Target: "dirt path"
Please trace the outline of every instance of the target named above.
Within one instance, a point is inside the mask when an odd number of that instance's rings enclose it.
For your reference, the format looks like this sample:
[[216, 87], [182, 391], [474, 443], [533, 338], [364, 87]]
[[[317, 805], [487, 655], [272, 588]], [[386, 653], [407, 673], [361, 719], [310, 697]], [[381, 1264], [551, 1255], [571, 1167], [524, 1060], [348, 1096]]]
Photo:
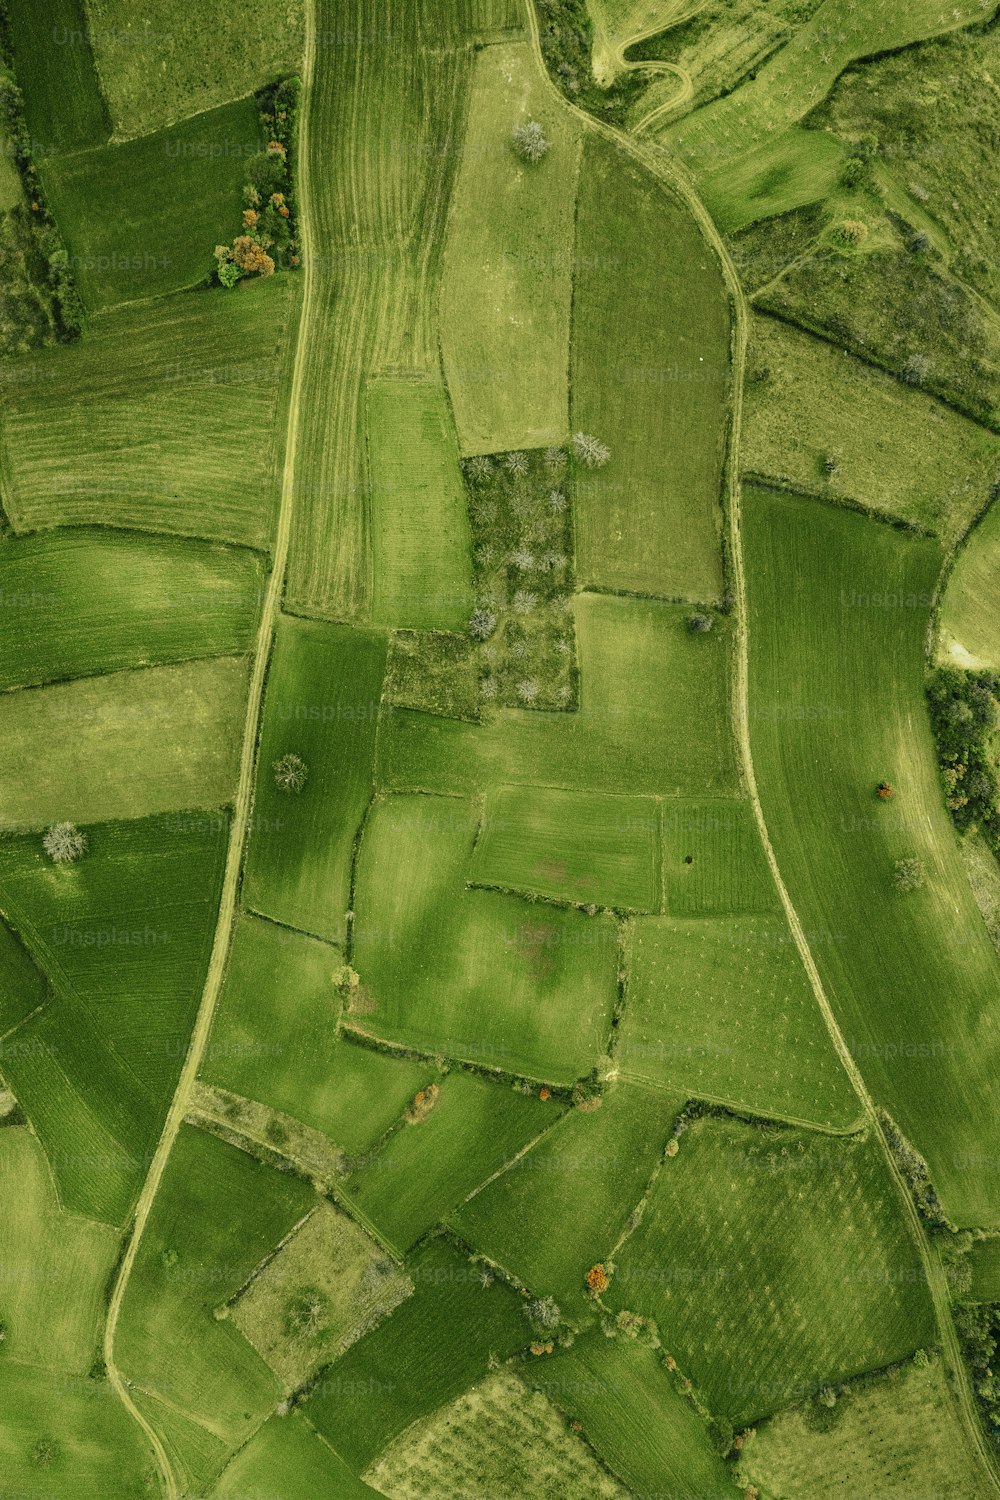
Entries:
[[228, 850], [213, 946], [202, 997], [180, 1078], [147, 1176], [137, 1202], [131, 1236], [111, 1297], [102, 1348], [109, 1378], [118, 1397], [148, 1437], [162, 1473], [166, 1500], [178, 1500], [177, 1482], [162, 1441], [130, 1397], [128, 1384], [115, 1363], [114, 1346], [119, 1314], [150, 1212], [181, 1124], [190, 1107], [193, 1088], [211, 1027], [226, 964], [235, 914], [243, 849], [251, 809], [258, 723], [273, 631], [282, 599], [293, 507], [300, 393], [311, 302], [313, 228], [310, 219], [309, 157], [307, 147], [307, 100], [314, 74], [316, 50], [315, 8], [311, 2], [306, 7], [306, 34], [302, 73], [303, 90], [299, 108], [297, 145], [299, 233], [303, 251], [304, 279], [288, 412], [288, 421], [281, 494], [271, 569], [256, 640], [243, 737], [238, 785], [233, 807]]

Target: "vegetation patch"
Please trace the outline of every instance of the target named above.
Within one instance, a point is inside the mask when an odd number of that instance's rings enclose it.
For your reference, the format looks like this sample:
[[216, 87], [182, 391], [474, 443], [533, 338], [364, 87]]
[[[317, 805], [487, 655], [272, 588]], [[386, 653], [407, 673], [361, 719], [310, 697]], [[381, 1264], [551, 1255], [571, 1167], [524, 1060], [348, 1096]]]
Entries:
[[395, 631], [389, 637], [389, 651], [383, 693], [384, 703], [459, 719], [478, 720], [480, 716], [479, 652], [477, 642], [466, 633]]
[[994, 852], [1000, 855], [1000, 786], [996, 741], [998, 723], [997, 702], [1000, 692], [1000, 675], [992, 672], [969, 672], [953, 667], [941, 667], [932, 672], [927, 688], [932, 727], [936, 738], [945, 799], [955, 825], [961, 832], [979, 833]]
[[102, 144], [109, 137], [110, 125], [94, 62], [87, 21], [87, 0], [51, 0], [42, 14], [32, 0], [7, 0], [2, 23], [24, 97], [24, 112], [30, 137], [47, 154]]
[[947, 664], [971, 669], [1000, 671], [1000, 506], [995, 502], [1000, 495], [998, 491], [989, 510], [962, 545], [946, 584], [940, 606], [938, 659]]

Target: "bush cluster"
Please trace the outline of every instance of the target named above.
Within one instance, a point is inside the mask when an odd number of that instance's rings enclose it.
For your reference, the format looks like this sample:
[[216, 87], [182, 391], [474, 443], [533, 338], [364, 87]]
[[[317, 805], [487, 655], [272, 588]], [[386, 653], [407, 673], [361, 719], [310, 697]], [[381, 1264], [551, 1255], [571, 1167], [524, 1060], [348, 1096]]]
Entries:
[[964, 1357], [971, 1371], [973, 1387], [984, 1418], [984, 1424], [996, 1450], [1000, 1453], [1000, 1378], [995, 1371], [1000, 1368], [997, 1362], [1000, 1343], [1000, 1304], [978, 1304], [958, 1307], [956, 1314], [956, 1322], [961, 1340]]
[[957, 828], [964, 833], [980, 830], [993, 851], [1000, 854], [1000, 817], [998, 813], [999, 792], [994, 739], [997, 726], [997, 699], [1000, 694], [1000, 675], [987, 671], [972, 672], [953, 667], [941, 667], [932, 674], [927, 685], [927, 695], [947, 804]]
[[229, 245], [216, 246], [217, 278], [223, 286], [232, 287], [245, 276], [269, 276], [276, 269], [299, 265], [296, 234], [293, 149], [300, 90], [300, 80], [292, 77], [269, 87], [257, 95], [260, 123], [267, 140], [266, 148], [248, 159], [241, 230]]
[[549, 73], [565, 95], [597, 116], [613, 123], [623, 123], [631, 103], [645, 89], [648, 79], [636, 72], [624, 74], [608, 88], [601, 88], [593, 78], [591, 63], [593, 40], [592, 25], [585, 0], [535, 0], [543, 55]]

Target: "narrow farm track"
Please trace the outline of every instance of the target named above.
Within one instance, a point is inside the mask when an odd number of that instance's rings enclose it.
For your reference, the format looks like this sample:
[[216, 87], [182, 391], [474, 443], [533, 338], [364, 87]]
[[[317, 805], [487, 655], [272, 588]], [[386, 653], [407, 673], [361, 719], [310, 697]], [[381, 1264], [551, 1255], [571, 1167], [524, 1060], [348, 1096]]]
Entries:
[[756, 780], [750, 732], [749, 693], [749, 626], [743, 546], [739, 456], [750, 307], [723, 239], [687, 175], [676, 164], [593, 117], [566, 99], [549, 77], [544, 61], [534, 0], [525, 0], [529, 28], [538, 66], [559, 104], [575, 113], [587, 129], [598, 131], [670, 185], [688, 206], [720, 260], [732, 299], [734, 324], [731, 428], [727, 488], [728, 530], [734, 592], [735, 640], [733, 687], [733, 719], [741, 764], [762, 845], [793, 937], [830, 1036], [861, 1103], [865, 1122], [883, 1150], [920, 1256], [933, 1306], [952, 1390], [972, 1447], [979, 1455], [992, 1494], [1000, 1496], [1000, 1477], [980, 1424], [968, 1372], [962, 1357], [945, 1274], [930, 1244], [906, 1182], [898, 1168], [881, 1125], [875, 1103], [837, 1022], [802, 924], [786, 886], [771, 840]]
[[299, 234], [303, 250], [304, 280], [289, 404], [282, 484], [270, 574], [257, 634], [246, 712], [238, 784], [233, 807], [226, 866], [212, 950], [201, 1001], [179, 1082], [136, 1206], [131, 1236], [111, 1295], [103, 1342], [103, 1354], [110, 1383], [124, 1406], [146, 1434], [161, 1470], [165, 1500], [179, 1500], [177, 1481], [162, 1440], [130, 1397], [128, 1383], [115, 1363], [115, 1336], [122, 1305], [149, 1215], [180, 1127], [189, 1108], [193, 1089], [212, 1024], [226, 964], [235, 915], [243, 850], [251, 811], [258, 723], [274, 626], [282, 600], [292, 520], [301, 389], [311, 307], [313, 234], [306, 135], [308, 114], [306, 103], [315, 71], [316, 26], [313, 0], [306, 5], [306, 33], [302, 72], [303, 91], [299, 109], [297, 149], [299, 200]]

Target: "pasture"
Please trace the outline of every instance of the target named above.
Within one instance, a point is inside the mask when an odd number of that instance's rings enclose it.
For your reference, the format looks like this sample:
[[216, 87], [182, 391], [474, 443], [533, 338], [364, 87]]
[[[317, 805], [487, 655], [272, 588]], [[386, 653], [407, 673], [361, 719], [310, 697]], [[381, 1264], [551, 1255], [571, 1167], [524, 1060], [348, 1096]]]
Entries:
[[[280, 617], [276, 630], [269, 667], [258, 753], [253, 815], [244, 874], [244, 902], [254, 911], [331, 941], [344, 942], [350, 901], [352, 848], [371, 795], [376, 726], [387, 648], [385, 635], [322, 622]], [[300, 791], [277, 786], [274, 765], [290, 753], [301, 758], [308, 774]]]
[[19, 85], [23, 94], [26, 121], [32, 140], [41, 145], [43, 154], [101, 145], [110, 134], [110, 122], [97, 74], [89, 36], [86, 0], [52, 0], [41, 11], [33, 0], [10, 0], [6, 7], [7, 27]]
[[663, 871], [666, 910], [671, 916], [689, 917], [776, 912], [778, 899], [750, 803], [736, 800], [708, 799], [665, 803], [663, 809]]
[[[935, 543], [911, 538], [842, 508], [752, 489], [745, 497], [744, 524], [749, 595], [750, 731], [760, 793], [774, 848], [844, 1037], [871, 1089], [928, 1162], [931, 1179], [949, 1217], [958, 1224], [996, 1225], [998, 1206], [990, 1172], [982, 1166], [999, 1148], [993, 1094], [1000, 1042], [994, 1019], [999, 962], [975, 903], [943, 800], [925, 701], [923, 655], [927, 616], [942, 556]], [[923, 887], [906, 893], [894, 885], [895, 860], [918, 859], [926, 873]], [[896, 788], [891, 802], [875, 796], [882, 779]], [[940, 996], [951, 996], [944, 1015]]]
[[508, 889], [578, 904], [653, 912], [660, 906], [659, 838], [660, 806], [652, 799], [568, 792], [544, 786], [491, 789], [487, 796], [483, 818], [467, 873], [472, 884]]
[[541, 1102], [535, 1094], [523, 1095], [507, 1085], [456, 1069], [439, 1082], [440, 1091], [428, 1115], [406, 1120], [371, 1152], [339, 1191], [342, 1201], [401, 1255], [428, 1229], [558, 1120], [561, 1108], [552, 1100]]
[[92, 320], [85, 340], [39, 352], [24, 377], [7, 386], [0, 422], [0, 493], [15, 531], [35, 531], [57, 526], [105, 525], [197, 536], [267, 548], [276, 511], [284, 441], [283, 402], [286, 392], [286, 356], [295, 321], [297, 284], [291, 277], [276, 276], [231, 293], [221, 288], [108, 311]]
[[410, 380], [378, 380], [369, 384], [367, 395], [367, 439], [371, 473], [373, 570], [372, 620], [378, 625], [431, 630], [463, 630], [473, 606], [468, 518], [454, 427], [445, 391], [442, 385]]
[[8, 538], [0, 548], [0, 610], [7, 626], [0, 638], [0, 688], [24, 686], [198, 657], [236, 655], [251, 650], [264, 587], [263, 559], [253, 552], [185, 540], [120, 533], [103, 528], [79, 528]]
[[845, 159], [845, 149], [835, 137], [819, 130], [792, 125], [768, 138], [734, 162], [708, 174], [700, 184], [703, 200], [720, 228], [732, 236], [756, 223], [822, 200], [834, 191]]
[[344, 1462], [319, 1436], [300, 1413], [294, 1411], [286, 1416], [272, 1416], [233, 1458], [210, 1493], [212, 1500], [246, 1500], [257, 1492], [282, 1496], [284, 1500], [312, 1500], [335, 1485], [337, 1500], [378, 1500], [377, 1493], [353, 1474]]
[[614, 1001], [618, 951], [617, 927], [611, 918], [552, 907], [533, 907], [514, 895], [464, 888], [478, 817], [478, 807], [464, 799], [396, 796], [376, 802], [366, 823], [357, 866], [353, 960], [363, 985], [345, 1019], [363, 1031], [426, 1051], [565, 1085], [590, 1072], [606, 1045]]
[[[580, 149], [578, 125], [550, 95], [527, 42], [486, 47], [476, 55], [467, 126], [449, 215], [441, 289], [441, 338], [443, 361], [454, 410], [460, 448], [463, 455], [531, 449], [564, 442], [569, 426], [567, 379], [573, 257], [572, 234]], [[539, 162], [526, 162], [513, 150], [512, 129], [528, 121], [539, 121], [550, 148]]]
[[576, 229], [571, 368], [571, 430], [597, 434], [612, 453], [605, 468], [577, 473], [574, 491], [578, 575], [583, 585], [710, 602], [723, 594], [720, 499], [730, 388], [728, 299], [721, 267], [689, 210], [656, 179], [601, 137], [591, 136], [584, 149]]
[[615, 1060], [624, 1077], [716, 1099], [734, 1108], [758, 1114], [784, 1116], [822, 1127], [847, 1128], [860, 1119], [861, 1107], [831, 1041], [783, 913], [749, 918], [637, 918], [630, 924], [627, 943], [629, 977], [625, 1015], [616, 1033]]
[[935, 1327], [929, 1296], [894, 1181], [877, 1145], [862, 1136], [832, 1139], [790, 1128], [756, 1129], [730, 1119], [707, 1118], [694, 1121], [679, 1138], [679, 1155], [665, 1162], [640, 1223], [618, 1255], [606, 1303], [656, 1318], [666, 1349], [715, 1415], [724, 1415], [738, 1427], [824, 1385], [889, 1363], [932, 1341]]
[[[244, 658], [223, 658], [98, 676], [0, 695], [0, 728], [12, 766], [0, 792], [0, 830], [17, 833], [66, 820], [80, 824], [140, 817], [182, 809], [214, 809], [228, 803], [235, 789], [249, 673]], [[45, 758], [38, 762], [38, 747], [45, 745]]]
[[983, 519], [971, 532], [959, 550], [942, 597], [939, 616], [938, 657], [942, 662], [971, 669], [1000, 671], [1000, 505], [994, 503]]

